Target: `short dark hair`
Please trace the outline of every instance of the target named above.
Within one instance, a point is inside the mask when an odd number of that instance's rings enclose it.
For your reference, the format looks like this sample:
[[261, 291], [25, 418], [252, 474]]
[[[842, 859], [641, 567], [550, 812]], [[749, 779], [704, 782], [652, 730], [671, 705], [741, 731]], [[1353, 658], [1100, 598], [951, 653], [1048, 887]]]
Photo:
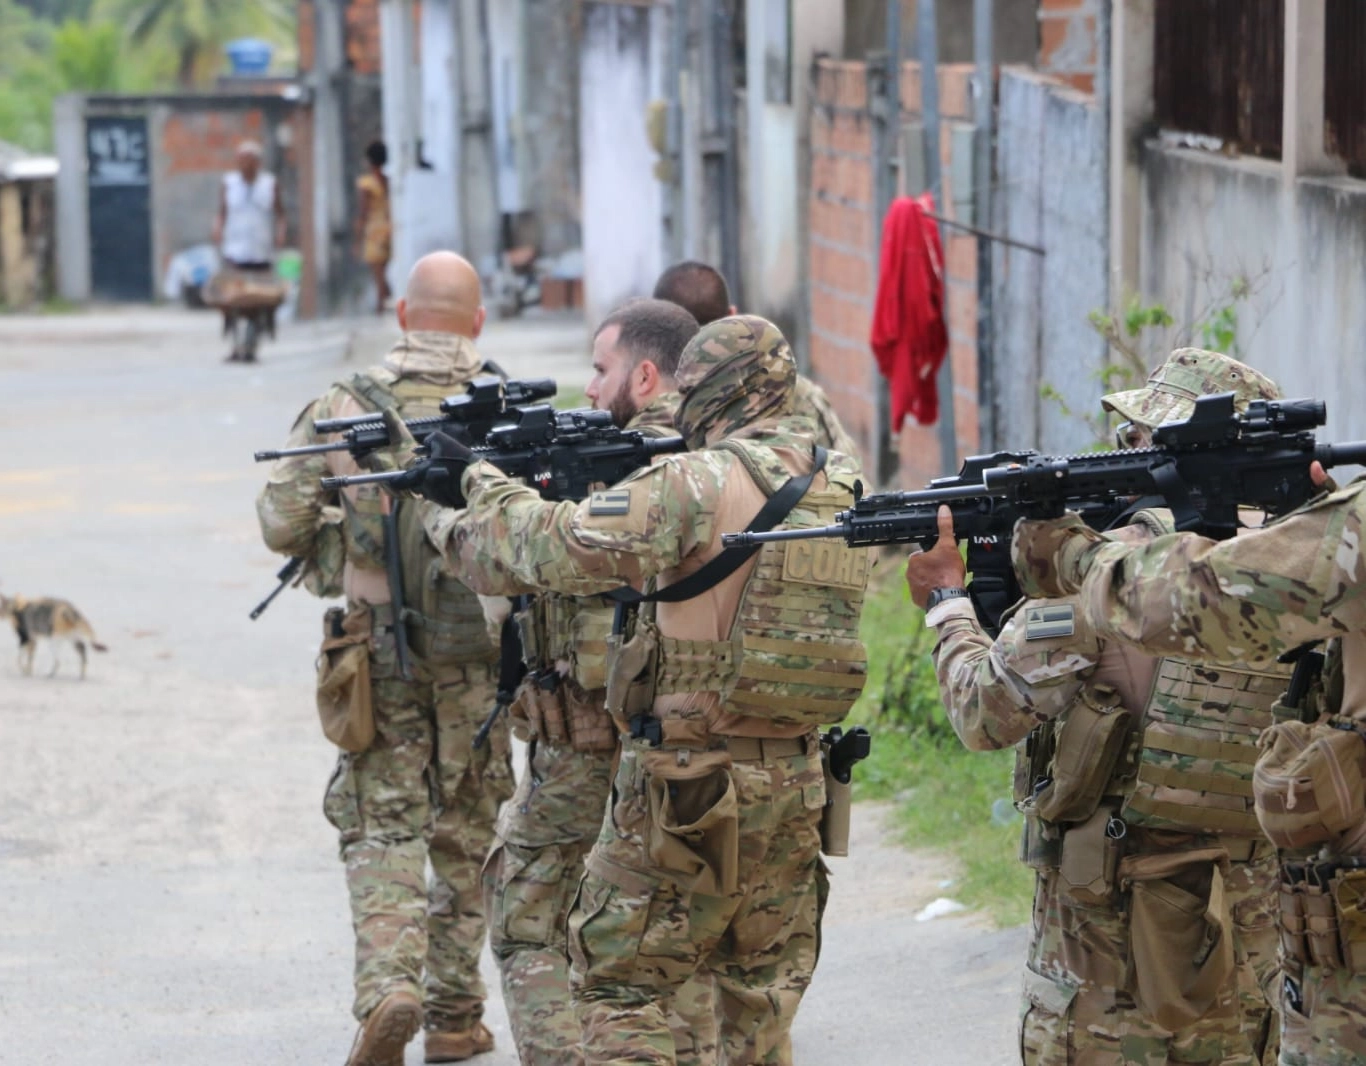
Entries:
[[662, 376], [671, 378], [676, 375], [681, 355], [687, 344], [699, 332], [698, 322], [686, 309], [675, 303], [659, 299], [636, 298], [617, 308], [602, 321], [595, 332], [594, 338], [612, 326], [620, 327], [616, 345], [623, 347], [636, 365], [647, 360], [653, 363]]
[[375, 140], [368, 145], [365, 151], [365, 155], [368, 161], [375, 167], [383, 167], [387, 162], [388, 156], [387, 149], [383, 141], [379, 140]]
[[653, 293], [655, 298], [668, 301], [689, 310], [701, 327], [731, 314], [731, 302], [726, 279], [716, 268], [696, 260], [686, 260], [668, 267], [658, 280]]

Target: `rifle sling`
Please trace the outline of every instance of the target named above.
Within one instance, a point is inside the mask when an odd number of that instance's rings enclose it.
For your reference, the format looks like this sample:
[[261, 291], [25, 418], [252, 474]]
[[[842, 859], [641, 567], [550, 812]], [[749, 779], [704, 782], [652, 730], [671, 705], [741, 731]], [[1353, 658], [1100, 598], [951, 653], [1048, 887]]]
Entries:
[[[654, 593], [644, 594], [628, 586], [608, 593], [607, 597], [620, 605], [632, 606], [649, 602], [675, 603], [691, 599], [706, 592], [734, 573], [761, 549], [762, 545], [727, 548], [692, 574]], [[786, 518], [810, 489], [816, 475], [824, 469], [829, 454], [823, 447], [816, 444], [813, 448], [813, 467], [807, 475], [790, 477], [766, 502], [746, 528], [745, 532], [766, 532]]]

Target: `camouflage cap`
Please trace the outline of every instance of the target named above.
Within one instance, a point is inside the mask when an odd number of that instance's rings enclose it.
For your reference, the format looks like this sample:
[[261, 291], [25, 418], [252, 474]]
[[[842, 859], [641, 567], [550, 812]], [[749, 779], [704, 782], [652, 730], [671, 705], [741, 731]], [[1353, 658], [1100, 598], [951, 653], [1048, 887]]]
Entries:
[[674, 423], [690, 448], [695, 449], [724, 438], [744, 426], [760, 420], [790, 414], [797, 370], [790, 346], [774, 324], [759, 316], [743, 315], [721, 318], [703, 327], [684, 348], [676, 375], [677, 388], [682, 398]]
[[1235, 408], [1242, 412], [1252, 400], [1278, 400], [1283, 395], [1276, 384], [1258, 371], [1224, 354], [1193, 348], [1182, 348], [1174, 351], [1164, 363], [1153, 371], [1144, 387], [1106, 395], [1100, 400], [1104, 409], [1119, 414], [1121, 418], [1145, 427], [1156, 427], [1164, 422], [1185, 420], [1193, 412], [1196, 399], [1200, 396], [1230, 392], [1235, 393]]

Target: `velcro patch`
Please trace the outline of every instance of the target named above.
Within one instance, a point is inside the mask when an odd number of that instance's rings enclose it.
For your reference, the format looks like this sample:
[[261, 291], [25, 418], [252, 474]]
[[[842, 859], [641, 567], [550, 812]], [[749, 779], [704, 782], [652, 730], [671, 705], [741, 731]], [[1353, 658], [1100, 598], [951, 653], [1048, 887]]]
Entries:
[[589, 516], [623, 516], [629, 514], [631, 502], [631, 493], [627, 490], [608, 490], [591, 493], [589, 503]]
[[836, 538], [792, 541], [785, 545], [783, 576], [785, 580], [805, 584], [861, 589], [866, 585], [870, 563], [870, 553], [865, 550], [850, 548]]
[[1025, 637], [1026, 641], [1072, 637], [1075, 633], [1074, 608], [1071, 604], [1028, 608], [1025, 617]]

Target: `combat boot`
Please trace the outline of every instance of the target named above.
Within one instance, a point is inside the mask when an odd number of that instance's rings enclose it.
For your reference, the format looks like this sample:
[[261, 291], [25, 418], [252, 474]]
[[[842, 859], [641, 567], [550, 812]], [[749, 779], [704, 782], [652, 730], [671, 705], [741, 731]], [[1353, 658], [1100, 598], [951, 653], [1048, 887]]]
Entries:
[[448, 1032], [427, 1032], [425, 1039], [425, 1063], [444, 1063], [461, 1061], [493, 1051], [495, 1045], [493, 1035], [482, 1022], [476, 1022], [471, 1028]]
[[403, 1066], [404, 1048], [420, 1028], [422, 1020], [422, 1005], [417, 996], [407, 991], [398, 991], [389, 994], [368, 1014], [360, 1028], [347, 1061], [347, 1066]]

